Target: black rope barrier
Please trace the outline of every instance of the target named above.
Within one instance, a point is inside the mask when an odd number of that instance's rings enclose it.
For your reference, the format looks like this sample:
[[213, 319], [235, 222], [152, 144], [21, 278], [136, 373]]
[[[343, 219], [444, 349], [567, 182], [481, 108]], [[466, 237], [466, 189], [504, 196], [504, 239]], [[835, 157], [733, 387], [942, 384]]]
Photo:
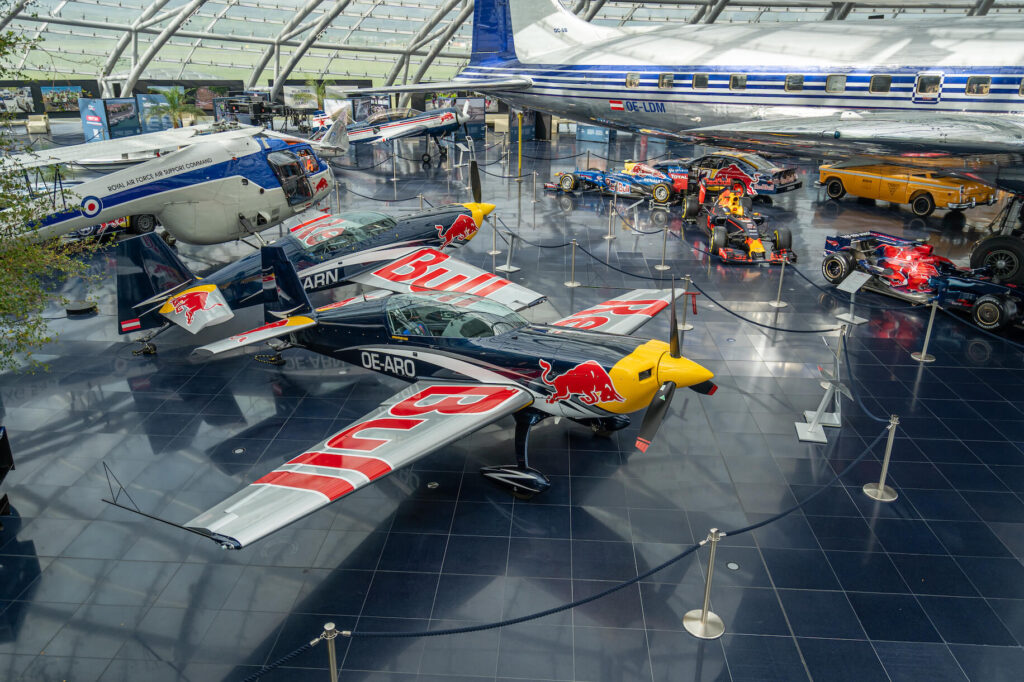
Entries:
[[305, 644], [297, 649], [269, 664], [264, 666], [244, 679], [243, 682], [254, 682], [266, 674], [286, 663], [301, 654], [309, 650], [313, 647], [314, 643], [319, 641], [319, 638]]
[[[746, 322], [771, 330], [792, 333], [824, 333], [838, 331], [841, 327], [802, 330], [780, 327], [760, 322], [744, 316], [728, 308], [708, 294], [703, 288], [691, 280], [694, 287], [711, 302], [720, 307], [728, 313]], [[642, 279], [660, 282], [664, 282], [665, 277], [656, 277], [630, 272], [617, 267], [595, 255], [579, 244], [579, 249], [596, 261], [617, 272]]]
[[493, 177], [502, 178], [520, 178], [529, 177], [533, 173], [526, 173], [518, 175], [503, 175], [492, 173], [483, 169], [479, 163], [478, 166], [480, 172]]
[[[849, 354], [848, 343], [843, 346], [845, 366], [847, 376], [850, 386], [850, 391], [855, 401], [866, 416], [877, 422], [887, 423], [890, 421], [873, 413], [864, 403], [859, 392], [856, 388], [853, 377]], [[836, 377], [837, 381], [840, 378]]]
[[[702, 541], [691, 545], [678, 554], [656, 566], [632, 578], [621, 582], [593, 595], [541, 611], [519, 617], [486, 624], [453, 628], [404, 632], [371, 632], [345, 631], [338, 633], [345, 637], [356, 638], [389, 638], [393, 639], [427, 637], [431, 637], [479, 632], [518, 624], [549, 616], [593, 602], [646, 579], [681, 560], [701, 547], [706, 541]], [[836, 483], [865, 458], [887, 433], [887, 429], [881, 432], [863, 451], [827, 483], [802, 501], [775, 515], [759, 522], [737, 529], [722, 532], [723, 537], [737, 535], [758, 529], [787, 516], [802, 508]]]
[[654, 235], [659, 234], [664, 231], [664, 228], [650, 232], [642, 230], [626, 216], [623, 215], [617, 204], [613, 203], [612, 205], [619, 217], [630, 229], [633, 233], [641, 235]]
[[378, 198], [362, 194], [351, 189], [347, 188], [345, 192], [356, 195], [355, 196], [369, 200], [383, 202], [402, 202], [420, 198], [420, 195], [415, 195], [407, 197], [391, 199], [393, 198]]
[[[790, 265], [791, 269], [799, 276], [814, 287], [829, 296], [835, 300], [845, 304], [849, 304], [850, 300], [839, 295], [834, 291], [826, 288], [818, 284], [812, 280], [795, 265]], [[920, 309], [917, 304], [910, 303], [906, 305], [896, 305], [888, 306], [886, 305], [872, 304], [861, 301], [856, 304], [870, 309], [887, 310], [911, 310]]]
[[572, 244], [571, 240], [560, 244], [540, 244], [526, 239], [519, 234], [510, 229], [500, 216], [496, 216], [496, 220], [501, 223], [507, 233], [514, 238], [519, 240], [528, 245], [540, 248], [563, 248]]
[[367, 170], [375, 168], [383, 164], [392, 159], [392, 156], [389, 155], [381, 161], [372, 165], [363, 167], [359, 166], [349, 166], [331, 161], [331, 165], [336, 168], [344, 170]]
[[1024, 350], [1024, 344], [1016, 342], [977, 325], [973, 321], [944, 308], [939, 306], [939, 310], [958, 321], [993, 338], [1006, 343], [1013, 347]]

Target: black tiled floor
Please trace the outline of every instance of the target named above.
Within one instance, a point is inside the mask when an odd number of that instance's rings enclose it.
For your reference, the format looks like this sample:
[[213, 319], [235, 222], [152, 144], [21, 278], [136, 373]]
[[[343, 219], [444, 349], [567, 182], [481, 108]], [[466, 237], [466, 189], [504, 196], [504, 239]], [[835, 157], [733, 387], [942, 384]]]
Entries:
[[[801, 511], [748, 534], [726, 536], [719, 545], [711, 607], [727, 622], [724, 638], [704, 643], [682, 630], [682, 615], [700, 605], [708, 562], [705, 548], [606, 598], [535, 621], [477, 634], [424, 638], [337, 640], [345, 682], [426, 682], [768, 680], [943, 682], [1019, 680], [1024, 664], [1024, 415], [1022, 352], [940, 315], [931, 341], [937, 363], [922, 368], [908, 357], [924, 336], [924, 316], [891, 300], [864, 293], [858, 313], [871, 318], [848, 339], [856, 389], [868, 410], [901, 415], [889, 480], [901, 497], [889, 505], [867, 499], [859, 486], [878, 477], [880, 444], [835, 487], [824, 489], [882, 430], [855, 402], [844, 402], [844, 427], [829, 430], [827, 446], [797, 442], [792, 424], [821, 398], [817, 367], [832, 361], [818, 334], [775, 333], [740, 321], [702, 297], [682, 350], [714, 371], [721, 389], [713, 398], [679, 394], [656, 442], [646, 454], [629, 453], [636, 426], [607, 441], [564, 420], [534, 430], [532, 463], [551, 475], [552, 489], [529, 502], [514, 500], [479, 477], [476, 469], [511, 456], [509, 423], [498, 422], [240, 552], [223, 552], [208, 542], [105, 506], [107, 463], [143, 509], [178, 520], [190, 518], [324, 435], [339, 430], [401, 386], [355, 367], [327, 366], [306, 352], [290, 351], [282, 369], [252, 362], [248, 355], [199, 365], [186, 360], [191, 347], [245, 329], [261, 318], [254, 309], [198, 338], [173, 331], [161, 337], [157, 357], [136, 357], [113, 329], [110, 268], [100, 260], [99, 317], [52, 323], [61, 336], [45, 350], [49, 373], [0, 375], [0, 421], [9, 428], [17, 467], [3, 483], [15, 509], [0, 532], [0, 680], [240, 680], [317, 635], [325, 621], [366, 632], [435, 630], [519, 617], [589, 596], [661, 564], [709, 532], [753, 524], [814, 495]], [[530, 241], [551, 244], [572, 238], [618, 267], [652, 277], [663, 239], [648, 209], [639, 208], [642, 235], [613, 224], [617, 240], [606, 243], [607, 205], [598, 196], [530, 195], [532, 185], [483, 176], [484, 194], [507, 225]], [[709, 264], [694, 247], [704, 239], [673, 210], [668, 221], [667, 261], [677, 277], [687, 274], [720, 303], [767, 324], [798, 329], [829, 328], [843, 305], [786, 271], [783, 310], [768, 312], [780, 271]], [[873, 229], [929, 239], [941, 253], [963, 263], [974, 231], [944, 231], [940, 215], [917, 224], [904, 213], [845, 200], [827, 208], [814, 188], [812, 166], [798, 161], [806, 188], [759, 208], [773, 224], [792, 227], [802, 272], [819, 284], [818, 255], [825, 234]], [[567, 289], [569, 251], [521, 246], [514, 255], [515, 280], [546, 294], [562, 314], [651, 283], [616, 272], [577, 253], [578, 289]], [[398, 195], [466, 201], [464, 170], [448, 171], [399, 163]], [[321, 645], [263, 677], [268, 682], [325, 678], [326, 654]], [[340, 171], [343, 187], [382, 198], [394, 196], [387, 163], [377, 171]], [[581, 148], [622, 159], [639, 154], [629, 137], [612, 149], [572, 142], [526, 145], [530, 156], [565, 156]], [[180, 245], [188, 263], [224, 261], [246, 252], [239, 244], [204, 250]], [[458, 254], [481, 268], [497, 266], [486, 233]], [[373, 202], [343, 195], [342, 205], [402, 213], [416, 202]], [[525, 159], [543, 180], [574, 162]], [[667, 316], [658, 317], [636, 335], [665, 338]], [[505, 173], [494, 148], [480, 156], [492, 173]], [[357, 163], [367, 167], [373, 151], [363, 150]]]

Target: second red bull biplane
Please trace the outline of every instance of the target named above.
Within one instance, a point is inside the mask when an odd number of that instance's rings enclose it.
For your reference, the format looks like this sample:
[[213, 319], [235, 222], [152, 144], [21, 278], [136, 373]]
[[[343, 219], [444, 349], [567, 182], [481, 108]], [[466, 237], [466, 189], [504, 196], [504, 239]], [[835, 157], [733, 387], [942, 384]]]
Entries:
[[[263, 249], [264, 312], [267, 325], [197, 349], [198, 355], [212, 355], [271, 340], [278, 349], [300, 347], [413, 383], [372, 411], [318, 445], [298, 455], [181, 527], [236, 550], [502, 417], [514, 416], [516, 464], [486, 467], [480, 473], [521, 497], [530, 497], [549, 488], [549, 478], [529, 465], [527, 442], [531, 428], [550, 416], [567, 418], [607, 435], [630, 424], [629, 414], [646, 409], [635, 447], [645, 453], [665, 416], [677, 386], [710, 395], [716, 390], [711, 371], [681, 356], [676, 331], [667, 342], [628, 336], [671, 304], [671, 329], [676, 330], [673, 292], [637, 289], [549, 324], [532, 324], [516, 310], [538, 305], [545, 298], [521, 286], [486, 273], [471, 280], [454, 261], [431, 249], [360, 275], [358, 281], [375, 291], [314, 309], [283, 249], [272, 245]], [[437, 291], [429, 283], [463, 282], [463, 286]]]

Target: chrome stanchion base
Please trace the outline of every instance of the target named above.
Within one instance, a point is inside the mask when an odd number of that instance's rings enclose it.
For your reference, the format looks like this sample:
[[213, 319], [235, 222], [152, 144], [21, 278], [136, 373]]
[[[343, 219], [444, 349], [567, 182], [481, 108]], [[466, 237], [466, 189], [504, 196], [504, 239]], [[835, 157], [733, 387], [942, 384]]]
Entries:
[[910, 354], [913, 359], [919, 362], [928, 363], [934, 362], [937, 359], [932, 354], [924, 353], [919, 351], [917, 352], [913, 352]]
[[607, 234], [602, 237], [605, 240], [613, 240], [617, 237], [613, 234]]
[[677, 324], [677, 331], [690, 331], [695, 328], [693, 324], [687, 323]]
[[575, 288], [581, 286], [581, 283], [577, 281], [566, 281], [568, 282], [564, 282], [564, 286], [570, 288]]
[[495, 267], [495, 270], [505, 273], [512, 273], [516, 272], [520, 270], [520, 268], [516, 266], [505, 264]]
[[670, 266], [662, 264], [654, 265], [654, 269], [661, 272], [670, 270], [671, 268]]
[[[841, 418], [839, 414], [835, 412], [825, 412], [820, 415], [818, 422], [819, 426], [841, 427]], [[805, 410], [803, 413], [807, 423], [811, 424], [817, 411], [812, 410]], [[827, 382], [821, 382], [823, 387], [828, 389], [830, 384]]]
[[689, 611], [685, 614], [682, 622], [685, 629], [692, 635], [698, 638], [710, 640], [719, 638], [724, 634], [725, 630], [724, 623], [720, 617], [714, 613], [710, 611], [707, 614], [706, 622], [702, 622], [702, 617], [703, 613], [701, 609], [697, 609]]
[[865, 483], [862, 489], [865, 495], [878, 501], [887, 502], [895, 501], [898, 497], [897, 493], [894, 489], [887, 485], [878, 486], [880, 485], [877, 482]]
[[775, 308], [784, 308], [788, 306], [788, 303], [784, 301], [771, 301], [768, 305]]

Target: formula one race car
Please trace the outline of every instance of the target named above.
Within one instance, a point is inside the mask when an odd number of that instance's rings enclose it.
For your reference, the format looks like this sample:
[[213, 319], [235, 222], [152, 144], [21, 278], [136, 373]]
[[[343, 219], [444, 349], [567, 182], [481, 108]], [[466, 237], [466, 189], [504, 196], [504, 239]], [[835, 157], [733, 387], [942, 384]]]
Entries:
[[557, 189], [567, 192], [583, 189], [598, 189], [605, 193], [623, 196], [647, 198], [659, 204], [667, 204], [678, 197], [671, 180], [664, 180], [650, 175], [638, 175], [622, 172], [611, 172], [591, 169], [586, 171], [578, 170], [556, 174], [556, 181], [545, 183], [545, 189], [553, 190]]
[[727, 190], [722, 192], [714, 203], [703, 207], [706, 219], [697, 221], [705, 229], [710, 241], [710, 251], [726, 262], [755, 263], [769, 263], [796, 262], [796, 255], [792, 250], [792, 237], [789, 229], [780, 227], [770, 231], [764, 227], [765, 218], [753, 211], [751, 198], [739, 192]]
[[826, 237], [822, 273], [826, 280], [834, 284], [840, 283], [855, 269], [874, 275], [863, 287], [915, 303], [926, 303], [937, 297], [940, 305], [969, 314], [975, 324], [987, 330], [999, 330], [1011, 324], [1021, 324], [1024, 308], [1024, 288], [998, 282], [986, 268], [972, 269], [959, 268], [948, 259], [934, 254], [933, 247], [922, 240], [910, 240], [878, 232], [864, 232]]

